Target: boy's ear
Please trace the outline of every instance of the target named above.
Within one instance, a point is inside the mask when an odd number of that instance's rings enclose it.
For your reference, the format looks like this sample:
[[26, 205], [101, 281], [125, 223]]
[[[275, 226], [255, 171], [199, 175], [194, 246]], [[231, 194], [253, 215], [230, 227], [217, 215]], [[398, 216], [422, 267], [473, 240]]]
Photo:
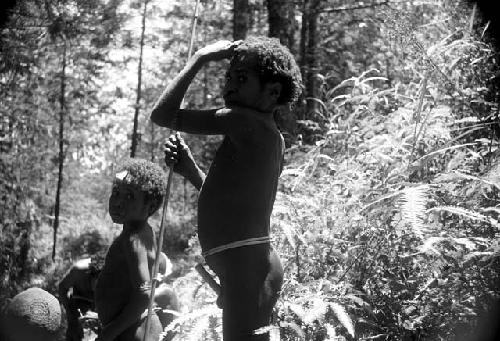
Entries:
[[282, 87], [281, 83], [277, 82], [273, 82], [275, 83], [269, 83], [268, 86], [268, 92], [271, 97], [277, 102], [277, 101], [281, 94]]

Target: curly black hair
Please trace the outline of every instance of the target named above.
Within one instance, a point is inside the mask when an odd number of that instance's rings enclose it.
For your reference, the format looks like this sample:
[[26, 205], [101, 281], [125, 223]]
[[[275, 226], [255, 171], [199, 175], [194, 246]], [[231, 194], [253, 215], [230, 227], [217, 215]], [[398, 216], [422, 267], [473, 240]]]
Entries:
[[98, 275], [102, 269], [104, 265], [106, 256], [107, 254], [107, 250], [99, 250], [99, 251], [91, 255], [91, 260], [89, 264], [89, 269], [90, 273], [94, 275]]
[[146, 194], [146, 200], [153, 202], [153, 213], [160, 208], [163, 198], [166, 193], [167, 182], [164, 170], [158, 165], [147, 160], [134, 158], [132, 158], [124, 161], [119, 168], [115, 180], [133, 186]]
[[261, 83], [274, 82], [279, 82], [282, 87], [280, 96], [278, 99], [278, 104], [283, 104], [288, 103], [292, 104], [296, 102], [302, 91], [302, 80], [300, 70], [293, 56], [287, 47], [283, 46], [277, 38], [273, 38], [262, 36], [253, 36], [246, 39], [236, 47], [231, 62], [235, 60], [240, 56], [249, 54], [255, 57], [256, 67]]

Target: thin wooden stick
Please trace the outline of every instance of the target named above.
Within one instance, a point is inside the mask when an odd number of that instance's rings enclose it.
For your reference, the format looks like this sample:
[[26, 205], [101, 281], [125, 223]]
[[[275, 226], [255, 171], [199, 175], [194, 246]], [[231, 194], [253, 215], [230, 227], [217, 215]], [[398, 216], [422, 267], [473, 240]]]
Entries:
[[221, 291], [221, 287], [220, 286], [205, 268], [201, 263], [200, 263], [195, 266], [196, 271], [200, 274], [200, 275], [209, 285], [212, 289], [218, 295], [220, 295]]
[[[154, 276], [151, 281], [151, 290], [149, 298], [148, 311], [146, 319], [143, 341], [146, 341], [146, 337], [148, 333], [149, 325], [150, 318], [153, 311], [153, 306], [155, 290], [155, 287], [157, 279], [155, 278], [159, 270], [159, 261], [164, 234], [165, 227], [164, 222], [167, 209], [168, 205], [168, 202], [173, 175], [173, 169], [174, 165], [172, 164], [169, 168], [169, 172], [165, 197], [162, 212], [162, 216], [155, 257], [153, 268], [152, 276]], [[198, 17], [198, 10], [199, 0], [196, 0], [191, 32], [190, 42], [188, 50], [188, 54], [187, 58], [189, 59], [191, 56], [193, 48], [196, 29], [196, 25]]]

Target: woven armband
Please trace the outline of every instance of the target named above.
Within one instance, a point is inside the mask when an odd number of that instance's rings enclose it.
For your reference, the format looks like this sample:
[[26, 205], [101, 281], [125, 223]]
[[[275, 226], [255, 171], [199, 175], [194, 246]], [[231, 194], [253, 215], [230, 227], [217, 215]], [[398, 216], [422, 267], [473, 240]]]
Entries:
[[138, 290], [141, 292], [149, 292], [151, 289], [151, 283], [152, 282], [148, 281], [143, 283], [139, 286]]

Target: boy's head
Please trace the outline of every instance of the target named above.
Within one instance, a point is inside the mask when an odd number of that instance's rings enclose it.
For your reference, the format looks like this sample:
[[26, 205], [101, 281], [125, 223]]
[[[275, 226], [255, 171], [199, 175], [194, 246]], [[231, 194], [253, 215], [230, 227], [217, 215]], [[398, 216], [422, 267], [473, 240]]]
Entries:
[[302, 82], [300, 70], [293, 56], [287, 47], [283, 46], [277, 38], [259, 36], [257, 37], [249, 37], [236, 47], [232, 62], [244, 55], [253, 57], [255, 71], [257, 72], [261, 83], [271, 83], [276, 82], [281, 84], [281, 91], [277, 101], [278, 104], [293, 103], [297, 100], [301, 92], [302, 86]]
[[124, 223], [134, 221], [146, 220], [150, 216], [161, 206], [162, 200], [166, 190], [166, 177], [162, 168], [154, 163], [141, 159], [129, 159], [124, 162], [115, 176], [113, 183], [113, 189], [109, 201], [109, 213], [114, 222], [119, 223]]
[[[231, 60], [224, 91], [224, 98], [227, 103], [241, 104], [245, 105], [245, 100], [249, 103], [256, 103], [266, 99], [262, 97], [269, 97], [273, 105], [292, 104], [297, 100], [301, 92], [302, 84], [300, 70], [295, 61], [293, 56], [285, 46], [281, 45], [278, 39], [265, 37], [249, 37], [236, 46]], [[241, 71], [249, 71], [255, 75], [261, 88], [253, 98], [248, 98], [252, 96], [253, 84], [249, 90], [247, 73]], [[244, 96], [242, 100], [240, 96]]]

